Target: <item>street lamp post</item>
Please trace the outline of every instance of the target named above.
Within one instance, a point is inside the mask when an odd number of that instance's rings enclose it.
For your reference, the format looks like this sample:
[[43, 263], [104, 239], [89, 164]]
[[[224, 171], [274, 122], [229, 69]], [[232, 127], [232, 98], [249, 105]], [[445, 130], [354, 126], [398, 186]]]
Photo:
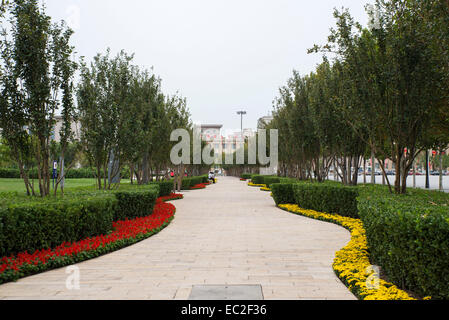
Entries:
[[248, 113], [245, 111], [238, 111], [237, 114], [241, 116], [241, 134], [243, 140], [243, 115], [245, 115]]

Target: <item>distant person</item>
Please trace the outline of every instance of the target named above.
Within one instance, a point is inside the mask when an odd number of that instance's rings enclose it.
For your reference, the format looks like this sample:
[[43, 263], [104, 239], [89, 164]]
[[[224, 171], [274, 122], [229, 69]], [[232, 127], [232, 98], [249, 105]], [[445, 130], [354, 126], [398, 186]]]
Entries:
[[215, 176], [214, 172], [209, 172], [209, 180], [213, 182], [215, 185], [216, 180], [215, 182]]

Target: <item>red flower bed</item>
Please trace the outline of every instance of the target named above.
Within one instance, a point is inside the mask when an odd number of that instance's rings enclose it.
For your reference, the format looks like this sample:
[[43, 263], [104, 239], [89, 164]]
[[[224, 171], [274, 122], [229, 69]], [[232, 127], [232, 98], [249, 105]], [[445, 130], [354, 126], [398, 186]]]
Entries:
[[241, 178], [240, 181], [247, 181], [247, 179]]
[[209, 183], [200, 183], [202, 184], [198, 184], [190, 188], [190, 190], [192, 190], [205, 189], [207, 185], [211, 184]]
[[176, 209], [174, 205], [164, 202], [170, 200], [181, 199], [183, 195], [175, 194], [166, 197], [162, 197], [157, 200], [153, 213], [148, 216], [131, 220], [117, 221], [113, 223], [113, 230], [111, 234], [106, 235], [102, 235], [72, 243], [64, 243], [56, 248], [40, 250], [33, 253], [24, 252], [12, 257], [4, 257], [0, 259], [0, 284], [5, 282], [17, 280], [21, 277], [33, 274], [47, 270], [72, 264], [96, 257], [106, 253], [114, 251], [142, 240], [158, 232], [168, 225], [174, 217]]
[[181, 194], [174, 194], [174, 193], [168, 196], [163, 197], [159, 197], [156, 202], [157, 203], [163, 202], [176, 200], [183, 199], [183, 195]]

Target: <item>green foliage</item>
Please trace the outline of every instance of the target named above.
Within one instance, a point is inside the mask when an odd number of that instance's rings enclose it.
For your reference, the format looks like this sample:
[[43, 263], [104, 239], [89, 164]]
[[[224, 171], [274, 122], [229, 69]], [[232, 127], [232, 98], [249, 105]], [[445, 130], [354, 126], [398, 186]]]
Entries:
[[245, 173], [241, 175], [241, 178], [249, 180], [252, 179], [252, 174], [249, 174]]
[[159, 197], [167, 196], [171, 194], [173, 190], [173, 185], [174, 187], [173, 181], [161, 181], [157, 182], [153, 182], [149, 184], [154, 184], [158, 185], [160, 190], [159, 193]]
[[337, 186], [324, 185], [315, 183], [316, 184], [295, 184], [293, 188], [295, 196], [295, 203], [305, 209], [309, 209], [321, 212], [332, 213], [336, 213], [345, 216], [356, 218], [358, 218], [357, 199], [359, 194], [357, 189], [353, 187]]
[[20, 172], [18, 169], [8, 168], [0, 168], [0, 178], [8, 178], [12, 179], [16, 178], [20, 178]]
[[150, 185], [150, 188], [139, 188], [135, 190], [121, 190], [114, 192], [117, 199], [117, 207], [114, 213], [114, 221], [130, 219], [147, 216], [151, 214], [153, 210], [156, 200], [159, 195], [159, 185]]
[[192, 179], [190, 178], [183, 178], [182, 181], [181, 190], [188, 190], [195, 185], [192, 184]]
[[117, 202], [116, 198], [109, 196], [98, 196], [91, 198], [86, 197], [75, 199], [35, 202], [16, 203], [0, 207], [0, 256], [7, 256], [25, 251], [32, 252], [36, 250], [55, 247], [66, 241], [71, 242], [80, 240], [89, 237], [109, 233], [112, 229], [113, 216]]
[[69, 242], [78, 241], [88, 237], [106, 234], [112, 230], [112, 221], [131, 219], [151, 215], [159, 192], [159, 184], [153, 184], [148, 186], [142, 186], [122, 185], [119, 190], [109, 191], [96, 191], [92, 188], [81, 187], [68, 190], [64, 197], [44, 198], [21, 197], [16, 194], [0, 194], [0, 257], [25, 251], [32, 252], [36, 250], [56, 247], [65, 241]]
[[449, 299], [449, 275], [447, 271], [449, 259], [449, 210], [447, 205], [432, 205], [420, 198], [408, 196], [396, 197], [371, 198], [367, 197], [360, 199], [358, 207], [366, 232], [372, 262], [381, 266], [388, 279], [401, 287], [412, 291], [422, 296], [430, 296], [434, 299]]
[[50, 195], [50, 142], [55, 123], [55, 113], [59, 108], [63, 121], [63, 127], [61, 139], [66, 147], [70, 137], [65, 129], [69, 128], [74, 118], [74, 105], [72, 100], [73, 82], [74, 75], [77, 65], [72, 60], [74, 49], [70, 44], [70, 39], [73, 33], [64, 23], [58, 24], [51, 24], [51, 18], [45, 14], [45, 8], [40, 6], [37, 0], [15, 1], [11, 3], [9, 27], [2, 30], [4, 37], [0, 44], [0, 62], [2, 73], [0, 80], [0, 125], [3, 139], [10, 149], [10, 154], [18, 168], [22, 169], [22, 175], [29, 195], [37, 193], [27, 175], [32, 162], [39, 171], [39, 195], [44, 196]]
[[251, 179], [252, 183], [257, 184], [264, 184], [264, 178], [265, 180], [264, 176], [260, 175], [253, 175]]
[[[65, 175], [65, 179], [83, 179], [96, 178], [97, 176], [95, 169], [91, 168], [81, 168], [77, 169], [69, 169]], [[16, 178], [20, 178], [20, 173], [19, 169], [11, 168], [0, 168], [0, 178], [7, 178], [11, 179]], [[129, 179], [130, 175], [128, 168], [123, 168], [121, 172], [121, 179]], [[38, 174], [36, 168], [29, 171], [28, 177], [31, 179], [38, 179]], [[103, 178], [103, 173], [100, 177]]]
[[268, 186], [268, 188], [270, 188], [272, 184], [277, 183], [281, 183], [280, 178], [276, 177], [267, 176], [265, 177], [264, 178], [264, 184]]
[[272, 192], [274, 201], [275, 201], [276, 205], [285, 204], [295, 204], [296, 200], [295, 201], [295, 196], [293, 188], [294, 184], [290, 183], [275, 183], [271, 185], [271, 187]]

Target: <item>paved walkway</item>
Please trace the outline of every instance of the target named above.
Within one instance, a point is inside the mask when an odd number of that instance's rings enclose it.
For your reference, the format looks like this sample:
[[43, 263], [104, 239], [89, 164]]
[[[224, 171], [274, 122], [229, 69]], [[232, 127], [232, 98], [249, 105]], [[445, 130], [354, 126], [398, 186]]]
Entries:
[[336, 252], [350, 241], [350, 233], [338, 226], [287, 213], [275, 207], [269, 193], [250, 187], [234, 178], [221, 178], [217, 185], [213, 185], [204, 190], [186, 192], [184, 200], [174, 202], [177, 208], [176, 219], [160, 233], [131, 247], [75, 265], [80, 269], [80, 290], [70, 290], [66, 289], [66, 268], [50, 271], [0, 286], [0, 299], [188, 299], [193, 285], [262, 285], [264, 299], [356, 299], [334, 274], [331, 266]]

